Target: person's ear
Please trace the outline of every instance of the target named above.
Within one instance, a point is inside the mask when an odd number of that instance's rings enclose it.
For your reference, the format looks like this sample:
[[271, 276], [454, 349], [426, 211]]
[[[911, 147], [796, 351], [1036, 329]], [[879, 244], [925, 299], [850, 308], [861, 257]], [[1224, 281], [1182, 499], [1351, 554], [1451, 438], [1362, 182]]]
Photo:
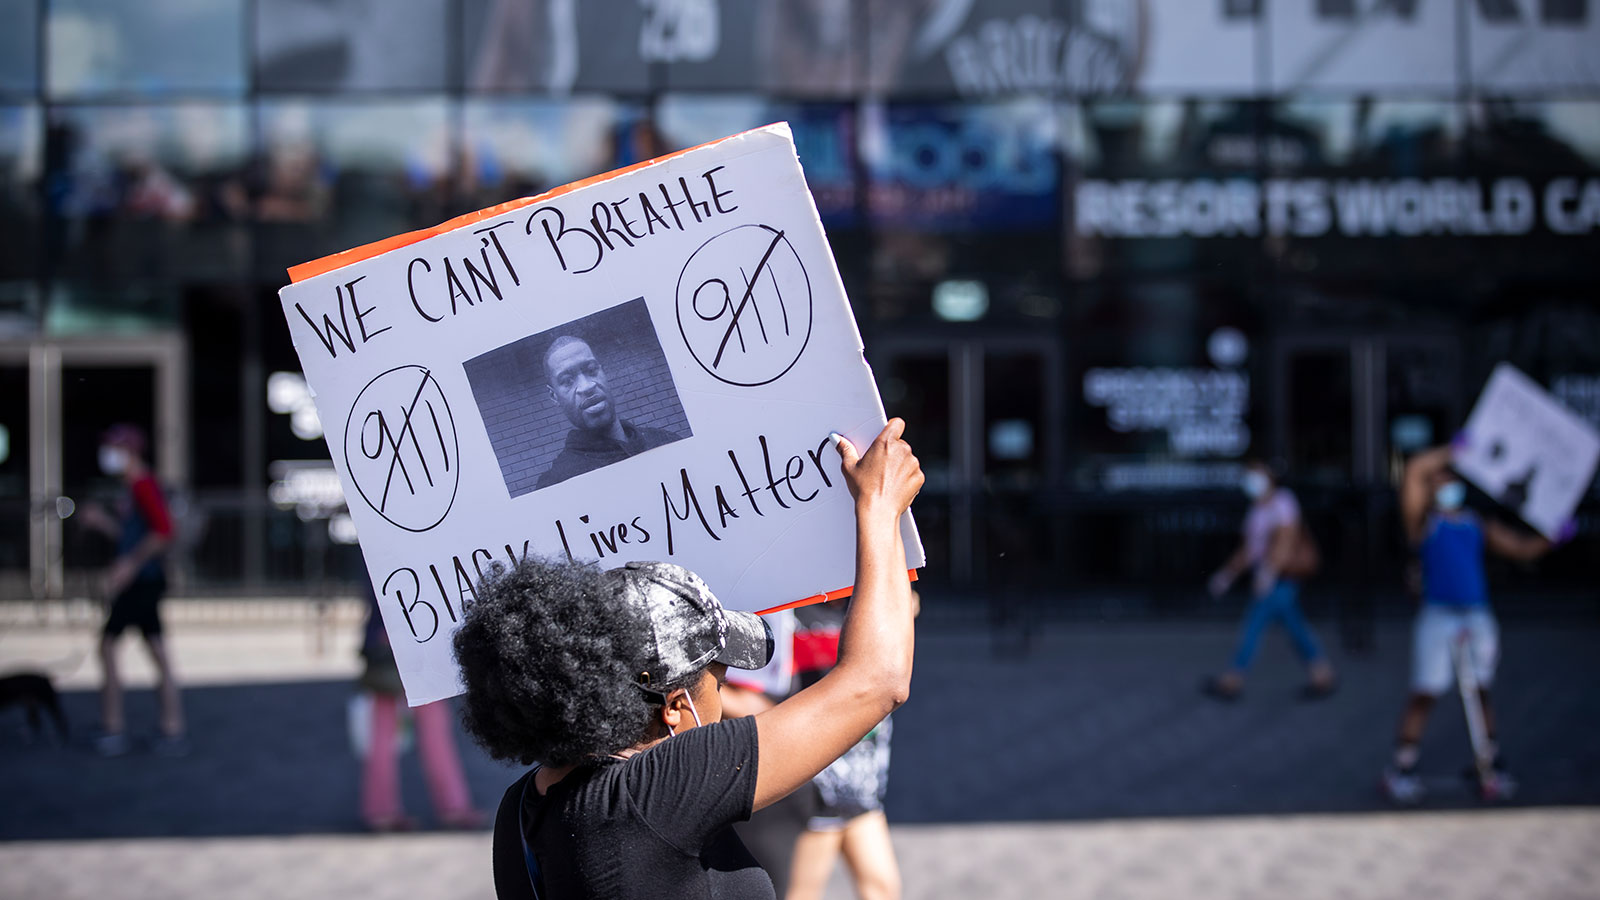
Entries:
[[553, 383], [547, 381], [546, 388], [549, 396], [552, 401], [559, 404], [559, 399]]
[[681, 688], [671, 692], [667, 697], [661, 709], [661, 720], [675, 733], [685, 721], [689, 720], [687, 694], [686, 690]]

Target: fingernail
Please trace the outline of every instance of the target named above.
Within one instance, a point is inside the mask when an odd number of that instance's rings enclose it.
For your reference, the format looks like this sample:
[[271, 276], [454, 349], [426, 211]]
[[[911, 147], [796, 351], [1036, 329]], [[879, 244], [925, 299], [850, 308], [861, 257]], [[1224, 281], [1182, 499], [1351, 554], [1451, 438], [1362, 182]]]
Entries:
[[844, 440], [843, 436], [836, 432], [829, 432], [828, 439], [834, 448], [837, 449]]

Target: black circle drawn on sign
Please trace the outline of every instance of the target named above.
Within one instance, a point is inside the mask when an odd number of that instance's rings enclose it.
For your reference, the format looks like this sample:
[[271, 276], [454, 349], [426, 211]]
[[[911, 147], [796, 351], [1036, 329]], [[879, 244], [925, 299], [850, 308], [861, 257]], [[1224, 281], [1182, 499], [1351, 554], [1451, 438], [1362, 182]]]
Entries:
[[[423, 533], [439, 525], [452, 509], [460, 484], [459, 442], [448, 401], [430, 370], [420, 365], [404, 365], [378, 374], [362, 389], [351, 407], [344, 433], [345, 463], [352, 482], [365, 503], [387, 521], [406, 531]], [[404, 503], [406, 494], [417, 503]]]
[[[808, 345], [815, 312], [809, 274], [783, 231], [761, 224], [740, 225], [709, 238], [689, 257], [680, 273], [676, 290], [676, 311], [681, 336], [694, 358], [710, 376], [730, 385], [753, 387], [775, 382], [794, 366]], [[782, 325], [784, 342], [756, 371], [733, 375], [718, 370], [730, 349], [745, 356], [757, 337], [768, 347], [773, 346], [761, 308], [776, 302], [778, 317], [773, 320], [773, 335]], [[787, 276], [798, 270], [799, 279], [787, 278], [791, 285], [804, 285], [804, 334], [797, 341], [789, 319], [789, 303], [799, 297], [785, 295], [773, 270], [781, 265]], [[748, 343], [743, 330], [748, 314], [756, 319]], [[770, 290], [760, 290], [764, 274], [771, 285]], [[699, 326], [691, 339], [691, 324]], [[737, 336], [738, 348], [730, 347]]]

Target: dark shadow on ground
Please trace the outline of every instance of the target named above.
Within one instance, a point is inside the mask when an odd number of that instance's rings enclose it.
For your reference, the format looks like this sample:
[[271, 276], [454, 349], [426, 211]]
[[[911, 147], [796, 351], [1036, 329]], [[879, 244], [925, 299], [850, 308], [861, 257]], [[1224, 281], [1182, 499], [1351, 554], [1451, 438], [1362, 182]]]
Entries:
[[[1216, 624], [1057, 625], [1037, 636], [1026, 658], [996, 659], [988, 631], [939, 626], [920, 635], [913, 698], [896, 716], [889, 810], [895, 822], [958, 822], [1357, 811], [1385, 808], [1375, 784], [1388, 754], [1406, 682], [1409, 632], [1398, 622], [1379, 629], [1377, 653], [1341, 662], [1344, 686], [1334, 698], [1313, 705], [1297, 701], [1300, 671], [1279, 637], [1269, 637], [1245, 698], [1228, 706], [1205, 700], [1194, 690], [1199, 677], [1227, 658], [1232, 630]], [[185, 694], [195, 745], [187, 759], [164, 759], [143, 751], [119, 759], [99, 759], [83, 745], [24, 744], [19, 712], [0, 713], [0, 767], [8, 780], [0, 810], [0, 840], [325, 833], [357, 830], [358, 763], [349, 749], [345, 711], [351, 684], [318, 682], [193, 688]], [[1523, 787], [1514, 805], [1600, 805], [1600, 676], [1600, 625], [1559, 627], [1507, 626], [1499, 698], [1504, 749]], [[1429, 733], [1423, 764], [1439, 787], [1424, 808], [1474, 808], [1480, 804], [1455, 776], [1470, 759], [1460, 703], [1447, 695]], [[516, 770], [496, 764], [463, 739], [462, 750], [477, 803], [491, 810]], [[414, 753], [402, 761], [403, 789], [412, 812], [431, 822]], [[65, 696], [67, 712], [81, 734], [96, 720], [96, 696], [76, 691]], [[130, 722], [150, 728], [156, 712], [149, 690], [130, 694]]]

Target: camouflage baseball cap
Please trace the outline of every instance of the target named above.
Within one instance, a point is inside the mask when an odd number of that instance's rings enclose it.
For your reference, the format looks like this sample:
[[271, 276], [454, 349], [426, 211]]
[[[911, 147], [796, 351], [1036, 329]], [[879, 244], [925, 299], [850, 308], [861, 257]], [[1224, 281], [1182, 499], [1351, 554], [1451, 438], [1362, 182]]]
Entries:
[[717, 661], [739, 669], [759, 669], [771, 659], [775, 642], [768, 624], [754, 613], [726, 610], [700, 576], [680, 566], [662, 562], [632, 562], [603, 574], [621, 596], [648, 615], [652, 628], [652, 645], [648, 647], [639, 683], [648, 689], [678, 682]]

